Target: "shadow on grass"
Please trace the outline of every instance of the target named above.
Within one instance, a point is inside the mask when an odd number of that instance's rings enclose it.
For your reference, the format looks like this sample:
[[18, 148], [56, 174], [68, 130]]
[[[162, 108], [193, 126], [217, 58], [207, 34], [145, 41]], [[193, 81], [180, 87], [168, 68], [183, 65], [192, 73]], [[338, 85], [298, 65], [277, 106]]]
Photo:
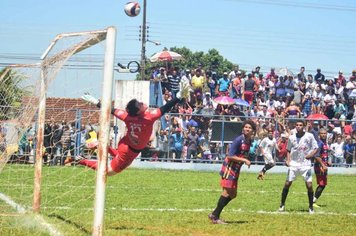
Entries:
[[124, 226], [118, 226], [114, 227], [108, 227], [108, 229], [117, 230], [139, 230], [141, 231], [145, 229], [143, 228], [130, 227]]
[[245, 220], [244, 220], [241, 220], [237, 221], [225, 221], [226, 223], [231, 224], [247, 224], [250, 222]]
[[47, 216], [50, 217], [58, 219], [66, 223], [75, 227], [81, 231], [86, 234], [91, 235], [91, 232], [86, 229], [81, 225], [77, 223], [67, 219], [62, 216], [56, 214], [52, 214]]

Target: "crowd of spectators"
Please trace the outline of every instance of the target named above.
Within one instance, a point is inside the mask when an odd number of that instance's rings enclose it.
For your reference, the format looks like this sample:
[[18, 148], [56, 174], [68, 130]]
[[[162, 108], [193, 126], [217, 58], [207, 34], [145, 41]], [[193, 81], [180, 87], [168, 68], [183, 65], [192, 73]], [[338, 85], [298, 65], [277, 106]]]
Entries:
[[[293, 130], [296, 119], [308, 119], [307, 128], [318, 140], [318, 131], [322, 128], [328, 129], [328, 142], [331, 148], [330, 157], [335, 165], [355, 165], [356, 123], [354, 92], [356, 92], [356, 70], [352, 71], [351, 75], [346, 77], [341, 70], [335, 77], [327, 77], [322, 73], [321, 69], [317, 69], [315, 74], [306, 74], [303, 66], [296, 76], [286, 69], [278, 70], [271, 68], [268, 73], [263, 74], [258, 66], [249, 72], [236, 69], [224, 72], [220, 75], [213, 71], [205, 70], [199, 64], [198, 68], [182, 70], [175, 68], [157, 68], [152, 72], [151, 80], [161, 84], [162, 91], [158, 91], [163, 97], [164, 103], [174, 98], [179, 90], [179, 84], [184, 83], [190, 86], [190, 98], [183, 104], [178, 104], [165, 119], [166, 124], [161, 127], [167, 127], [159, 132], [157, 145], [148, 146], [149, 150], [160, 150], [160, 153], [165, 153], [164, 157], [171, 158], [176, 161], [185, 161], [198, 160], [211, 162], [221, 158], [228, 148], [228, 142], [223, 145], [218, 142], [210, 142], [212, 132], [211, 127], [211, 120], [240, 121], [249, 118], [254, 120], [258, 126], [253, 147], [251, 149], [251, 158], [256, 161], [262, 161], [257, 148], [259, 141], [265, 137], [268, 129], [272, 129], [281, 151], [276, 153], [276, 161], [283, 162], [286, 152], [286, 140]], [[245, 106], [240, 103], [220, 104], [216, 98], [221, 96], [227, 96], [234, 99], [247, 101]], [[167, 146], [163, 145], [161, 140], [169, 141]], [[171, 153], [166, 157], [166, 152]]]
[[[330, 149], [330, 159], [334, 165], [350, 166], [356, 163], [356, 122], [354, 92], [356, 92], [356, 70], [349, 76], [345, 76], [341, 70], [334, 78], [325, 77], [318, 68], [315, 75], [305, 73], [305, 68], [301, 67], [299, 73], [295, 76], [286, 70], [282, 72], [273, 68], [266, 74], [260, 73], [260, 67], [254, 68], [251, 72], [241, 71], [237, 68], [231, 71], [224, 72], [220, 75], [213, 71], [205, 70], [200, 65], [198, 68], [185, 70], [158, 68], [152, 72], [151, 80], [157, 85], [155, 95], [162, 96], [164, 103], [175, 97], [180, 88], [180, 84], [184, 83], [190, 87], [190, 97], [183, 103], [178, 104], [162, 119], [159, 127], [146, 148], [142, 153], [142, 160], [215, 163], [222, 160], [229, 147], [230, 140], [212, 140], [213, 132], [223, 133], [223, 130], [212, 130], [212, 121], [231, 122], [240, 122], [246, 119], [253, 119], [257, 125], [257, 130], [250, 151], [250, 157], [253, 163], [263, 164], [263, 157], [260, 155], [258, 145], [271, 128], [278, 143], [279, 151], [275, 153], [276, 162], [282, 164], [287, 152], [287, 141], [290, 134], [295, 131], [294, 124], [297, 119], [307, 119], [307, 131], [311, 132], [317, 140], [321, 128], [327, 129]], [[65, 160], [68, 156], [79, 155], [90, 157], [95, 157], [95, 150], [88, 148], [86, 144], [97, 138], [97, 129], [92, 125], [82, 125], [77, 129], [75, 123], [68, 124], [64, 122], [60, 123], [50, 122], [45, 125], [44, 134], [44, 162], [50, 165], [64, 165]], [[28, 162], [33, 155], [35, 131], [33, 127], [27, 127], [21, 134], [18, 145], [17, 160]], [[1, 127], [0, 142], [0, 153], [6, 149], [5, 130]], [[216, 97], [226, 96], [239, 101], [226, 104], [218, 103]], [[113, 126], [111, 138], [114, 147], [117, 133]], [[315, 115], [322, 118], [316, 120], [309, 118]], [[237, 135], [241, 130], [233, 130]]]

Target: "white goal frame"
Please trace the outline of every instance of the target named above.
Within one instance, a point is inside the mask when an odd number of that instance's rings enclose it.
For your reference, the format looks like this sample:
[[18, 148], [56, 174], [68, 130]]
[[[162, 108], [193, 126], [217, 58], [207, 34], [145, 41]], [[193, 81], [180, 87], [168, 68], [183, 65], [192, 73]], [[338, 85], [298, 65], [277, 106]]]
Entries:
[[[34, 185], [33, 211], [39, 214], [41, 203], [41, 182], [42, 166], [43, 142], [45, 119], [46, 102], [47, 72], [47, 68], [56, 62], [70, 51], [71, 55], [75, 54], [88, 48], [106, 39], [103, 78], [100, 117], [100, 126], [98, 152], [98, 166], [96, 174], [96, 179], [94, 211], [94, 219], [92, 231], [92, 235], [103, 235], [103, 230], [105, 199], [105, 194], [107, 173], [108, 155], [107, 148], [109, 145], [110, 121], [112, 95], [113, 79], [114, 63], [116, 40], [116, 28], [111, 26], [103, 30], [65, 33], [57, 35], [41, 57], [41, 77], [40, 96], [37, 125], [38, 129], [37, 134], [36, 159]], [[78, 47], [74, 46], [58, 53], [52, 56], [49, 56], [50, 51], [61, 38], [80, 36], [91, 34], [96, 35], [95, 39], [89, 39]]]

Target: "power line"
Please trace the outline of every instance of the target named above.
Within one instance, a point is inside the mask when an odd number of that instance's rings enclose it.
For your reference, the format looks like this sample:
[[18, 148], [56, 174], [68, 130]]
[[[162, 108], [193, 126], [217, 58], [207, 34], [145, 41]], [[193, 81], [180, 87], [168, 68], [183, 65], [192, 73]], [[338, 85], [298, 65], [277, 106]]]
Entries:
[[272, 0], [226, 0], [224, 1], [235, 2], [242, 2], [246, 3], [270, 5], [284, 6], [300, 8], [306, 8], [322, 10], [342, 11], [349, 12], [354, 12], [356, 11], [356, 7], [343, 5], [325, 4], [319, 4], [307, 2], [284, 1]]

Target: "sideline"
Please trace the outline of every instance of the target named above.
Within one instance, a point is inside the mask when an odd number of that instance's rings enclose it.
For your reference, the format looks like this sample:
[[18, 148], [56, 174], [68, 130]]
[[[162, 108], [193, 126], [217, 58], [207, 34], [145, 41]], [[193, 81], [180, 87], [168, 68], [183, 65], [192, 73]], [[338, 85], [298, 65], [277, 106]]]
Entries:
[[[140, 168], [147, 169], [156, 169], [179, 170], [203, 171], [212, 171], [219, 172], [221, 168], [221, 163], [217, 164], [203, 163], [186, 163], [166, 162], [146, 161], [142, 161], [138, 159], [135, 159], [130, 167]], [[350, 168], [342, 167], [328, 167], [328, 174], [356, 175], [356, 168], [354, 167]], [[241, 171], [246, 172], [255, 173], [259, 173], [263, 167], [263, 165], [251, 165], [249, 169], [246, 165], [243, 165]], [[269, 170], [268, 169], [268, 173], [287, 173], [288, 167], [284, 166], [276, 166]]]
[[[34, 217], [34, 223], [46, 228], [50, 234], [51, 235], [59, 236], [64, 235], [58, 231], [55, 227], [45, 221], [43, 217], [37, 214], [35, 214]], [[0, 200], [2, 200], [17, 211], [18, 214], [24, 215], [27, 213], [26, 209], [22, 206], [13, 201], [10, 197], [7, 196], [2, 193], [0, 193]]]

